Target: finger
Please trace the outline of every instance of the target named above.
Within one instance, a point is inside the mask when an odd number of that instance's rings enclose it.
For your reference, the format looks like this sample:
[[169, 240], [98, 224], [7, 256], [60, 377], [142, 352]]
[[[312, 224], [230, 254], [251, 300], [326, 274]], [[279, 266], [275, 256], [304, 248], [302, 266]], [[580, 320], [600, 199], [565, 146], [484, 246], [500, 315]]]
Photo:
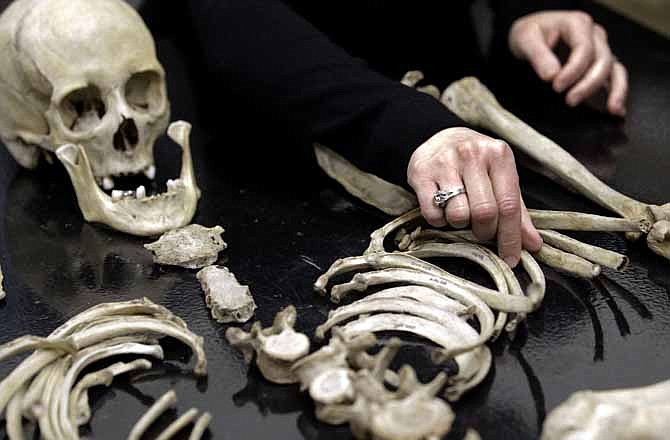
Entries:
[[543, 240], [533, 224], [522, 196], [521, 201], [522, 212], [521, 223], [521, 235], [523, 248], [531, 252], [538, 252], [542, 246]]
[[522, 247], [521, 228], [521, 199], [519, 185], [519, 181], [513, 156], [507, 144], [502, 143], [496, 150], [495, 155], [490, 165], [489, 170], [492, 185], [496, 200], [498, 215], [497, 237], [499, 254], [510, 267], [514, 267], [518, 264]]
[[544, 34], [539, 26], [529, 26], [520, 37], [514, 50], [515, 54], [520, 58], [528, 60], [535, 71], [542, 80], [547, 81], [551, 81], [556, 75], [560, 71], [561, 65], [558, 59], [551, 49], [551, 45], [556, 43], [557, 37], [548, 38]]
[[[470, 222], [470, 216], [469, 201], [466, 194], [461, 194], [449, 200], [445, 208], [446, 220], [451, 226], [457, 229], [465, 228]], [[448, 191], [458, 188], [462, 188], [465, 186], [461, 177], [456, 170], [449, 170], [440, 178], [439, 185], [441, 190]]]
[[628, 93], [628, 76], [627, 69], [620, 62], [615, 61], [612, 69], [610, 81], [610, 91], [607, 104], [608, 111], [612, 114], [622, 117], [626, 116], [626, 101]]
[[584, 14], [580, 14], [577, 18], [566, 19], [561, 24], [561, 35], [566, 42], [571, 48], [571, 53], [566, 63], [554, 79], [553, 86], [557, 92], [563, 92], [576, 83], [584, 74], [590, 66], [593, 60], [594, 54], [593, 27], [592, 21], [588, 15]]
[[436, 227], [442, 227], [446, 226], [446, 222], [444, 209], [437, 207], [434, 202], [434, 196], [438, 188], [437, 184], [433, 181], [429, 180], [421, 180], [413, 182], [409, 182], [415, 191], [420, 205], [422, 215], [429, 224]]
[[594, 25], [594, 51], [595, 57], [593, 63], [582, 79], [570, 90], [566, 97], [566, 103], [573, 107], [579, 104], [585, 99], [597, 92], [600, 88], [604, 86], [611, 75], [614, 62], [614, 58], [608, 45], [606, 32], [598, 25]]
[[463, 179], [467, 192], [469, 203], [472, 228], [473, 232], [478, 239], [485, 241], [492, 240], [496, 235], [498, 219], [498, 213], [496, 201], [488, 173], [487, 167], [485, 163], [475, 158], [470, 158], [464, 162], [463, 173]]

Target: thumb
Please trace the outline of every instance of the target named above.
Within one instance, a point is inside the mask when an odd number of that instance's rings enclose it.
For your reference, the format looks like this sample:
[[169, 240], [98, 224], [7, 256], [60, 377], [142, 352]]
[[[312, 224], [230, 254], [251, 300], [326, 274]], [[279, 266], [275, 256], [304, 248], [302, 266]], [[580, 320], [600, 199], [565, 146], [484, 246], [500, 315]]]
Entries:
[[529, 26], [522, 32], [517, 32], [510, 36], [510, 48], [513, 54], [518, 58], [528, 60], [535, 71], [542, 80], [547, 81], [551, 81], [559, 72], [561, 68], [561, 64], [551, 48], [539, 26]]

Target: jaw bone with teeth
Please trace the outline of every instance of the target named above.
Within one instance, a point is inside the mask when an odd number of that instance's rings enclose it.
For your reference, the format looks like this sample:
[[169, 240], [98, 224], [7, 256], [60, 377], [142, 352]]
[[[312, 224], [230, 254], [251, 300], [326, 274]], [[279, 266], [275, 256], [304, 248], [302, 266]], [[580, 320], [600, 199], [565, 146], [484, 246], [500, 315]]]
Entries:
[[0, 66], [0, 138], [20, 165], [35, 169], [42, 154], [49, 157], [54, 153], [63, 161], [73, 182], [85, 220], [104, 223], [116, 229], [135, 235], [157, 235], [188, 223], [194, 214], [199, 192], [195, 184], [187, 139], [189, 127], [182, 123], [171, 127], [171, 135], [183, 148], [182, 176], [177, 181], [168, 181], [168, 194], [146, 198], [146, 188], [141, 186], [132, 192], [115, 191], [109, 201], [97, 185], [109, 191], [115, 188], [115, 176], [143, 174], [152, 181], [155, 177], [154, 143], [167, 127], [170, 115], [164, 70], [157, 58], [153, 37], [136, 11], [121, 0], [16, 0], [0, 17], [0, 56], [3, 60]]

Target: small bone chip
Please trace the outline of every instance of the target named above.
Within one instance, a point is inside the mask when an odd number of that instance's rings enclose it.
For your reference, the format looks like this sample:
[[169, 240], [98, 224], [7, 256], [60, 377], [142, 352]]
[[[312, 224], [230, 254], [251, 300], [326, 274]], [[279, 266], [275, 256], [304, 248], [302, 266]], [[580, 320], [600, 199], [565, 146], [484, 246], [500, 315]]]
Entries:
[[252, 317], [256, 307], [255, 303], [248, 286], [240, 285], [235, 276], [225, 267], [210, 266], [203, 269], [196, 275], [202, 286], [205, 296], [207, 306], [211, 309], [212, 317], [221, 323], [239, 322], [242, 323], [247, 321]]
[[143, 246], [154, 254], [154, 262], [158, 264], [184, 267], [190, 269], [198, 269], [215, 263], [218, 258], [218, 254], [227, 247], [221, 236], [225, 230], [219, 226], [208, 228], [199, 225], [193, 224], [182, 228], [167, 232], [157, 241]]

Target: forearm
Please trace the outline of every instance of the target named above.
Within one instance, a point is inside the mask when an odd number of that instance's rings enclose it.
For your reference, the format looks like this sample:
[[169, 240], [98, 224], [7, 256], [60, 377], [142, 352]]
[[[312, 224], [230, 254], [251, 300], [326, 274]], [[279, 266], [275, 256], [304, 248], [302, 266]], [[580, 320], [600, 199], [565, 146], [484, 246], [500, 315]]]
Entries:
[[216, 80], [214, 86], [224, 88], [255, 104], [261, 117], [290, 133], [297, 143], [318, 141], [328, 145], [370, 170], [398, 183], [404, 183], [406, 166], [414, 149], [439, 130], [459, 123], [458, 119], [435, 100], [371, 71], [365, 63], [348, 55], [325, 36], [279, 1], [258, 0], [232, 1], [213, 1], [201, 0], [188, 2], [196, 31], [196, 39], [206, 59], [210, 73]]

